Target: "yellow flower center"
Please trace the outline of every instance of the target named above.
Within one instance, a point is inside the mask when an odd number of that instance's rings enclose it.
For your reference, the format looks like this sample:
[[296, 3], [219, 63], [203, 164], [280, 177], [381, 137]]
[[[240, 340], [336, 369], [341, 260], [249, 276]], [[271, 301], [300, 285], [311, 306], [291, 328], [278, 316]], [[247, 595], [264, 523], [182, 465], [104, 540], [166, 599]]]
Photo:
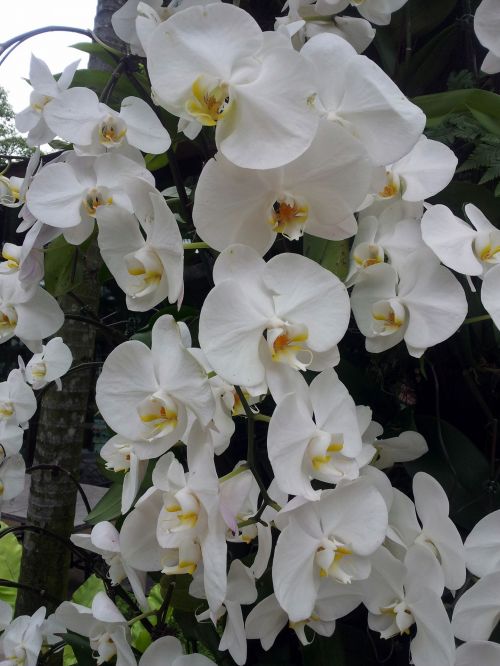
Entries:
[[201, 75], [194, 82], [192, 86], [192, 97], [186, 101], [185, 110], [196, 119], [201, 124], [205, 126], [215, 126], [220, 119], [222, 119], [227, 112], [230, 104], [230, 99], [227, 84], [219, 82], [213, 78]]

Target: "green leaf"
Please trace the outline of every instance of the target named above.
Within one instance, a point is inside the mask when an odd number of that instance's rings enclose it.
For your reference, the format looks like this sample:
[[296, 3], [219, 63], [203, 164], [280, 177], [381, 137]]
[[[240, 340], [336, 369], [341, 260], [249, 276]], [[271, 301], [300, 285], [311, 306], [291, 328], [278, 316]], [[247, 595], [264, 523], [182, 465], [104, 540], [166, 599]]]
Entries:
[[440, 123], [446, 117], [452, 113], [456, 113], [462, 111], [475, 111], [481, 114], [477, 119], [479, 122], [479, 117], [485, 122], [484, 116], [488, 116], [488, 120], [498, 121], [500, 118], [500, 95], [486, 90], [473, 88], [464, 90], [456, 90], [415, 97], [412, 101], [416, 104], [423, 110], [427, 117], [427, 126], [434, 126]]
[[[419, 471], [427, 472], [441, 484], [446, 492], [450, 501], [450, 516], [461, 528], [470, 529], [485, 515], [500, 505], [500, 498], [490, 498], [487, 492], [489, 473], [488, 461], [471, 440], [454, 426], [443, 420], [439, 421], [435, 416], [417, 416], [416, 421], [418, 431], [425, 437], [429, 447], [429, 452], [417, 460], [405, 464], [405, 468], [412, 476]], [[441, 438], [439, 432], [439, 423], [441, 427]], [[495, 506], [490, 506], [493, 499]]]
[[221, 654], [218, 649], [220, 638], [212, 623], [199, 623], [192, 612], [186, 612], [176, 608], [173, 615], [174, 619], [178, 624], [181, 629], [183, 635], [186, 639], [191, 640], [199, 641], [211, 652], [213, 656], [219, 656], [218, 662], [221, 663], [222, 660], [219, 661]]
[[[20, 566], [22, 554], [22, 547], [18, 540], [14, 534], [8, 534], [0, 539], [0, 578], [14, 582], [17, 582], [19, 578]], [[14, 609], [17, 595], [17, 589], [12, 587], [4, 586], [0, 586], [0, 600], [5, 601]], [[5, 529], [9, 526], [4, 523], [0, 523], [0, 529]]]
[[45, 253], [45, 288], [54, 296], [60, 296], [72, 290], [82, 282], [82, 266], [79, 260], [81, 251], [79, 247], [67, 243], [63, 236], [60, 236], [50, 243]]
[[[111, 75], [111, 72], [89, 69], [80, 69], [75, 72], [71, 87], [87, 87], [94, 91], [97, 95], [101, 94], [109, 80]], [[122, 74], [115, 85], [108, 101], [108, 105], [118, 109], [124, 97], [138, 95], [138, 91], [125, 75]], [[148, 84], [143, 77], [135, 74], [136, 77], [141, 79], [141, 83], [148, 89]]]
[[63, 651], [63, 666], [72, 666], [77, 663], [77, 661], [73, 650], [69, 645], [65, 645]]
[[112, 520], [119, 517], [121, 512], [122, 483], [114, 483], [109, 489], [106, 494], [102, 497], [94, 508], [85, 519], [85, 522], [91, 525], [95, 525], [99, 522]]
[[115, 57], [101, 45], [97, 43], [93, 42], [82, 42], [71, 45], [71, 48], [96, 56], [103, 62], [110, 65], [114, 69], [117, 64], [117, 58]]
[[147, 169], [152, 172], [168, 165], [169, 161], [168, 153], [164, 152], [166, 153], [151, 155], [153, 154], [148, 154], [145, 156], [146, 166]]
[[349, 263], [349, 240], [334, 241], [328, 240], [306, 234], [303, 235], [303, 255], [315, 261], [323, 267], [329, 270], [342, 280], [346, 279]]
[[411, 0], [408, 4], [408, 9], [410, 13], [411, 21], [411, 30], [413, 35], [424, 33], [429, 33], [441, 24], [446, 19], [456, 6], [458, 0], [440, 0], [436, 2], [422, 2], [422, 0]]
[[72, 601], [79, 604], [90, 608], [93, 600], [97, 593], [102, 591], [106, 591], [103, 581], [94, 574], [92, 574], [74, 593], [72, 597]]
[[66, 642], [72, 649], [77, 660], [78, 666], [95, 666], [95, 661], [90, 646], [89, 639], [83, 637], [75, 633], [69, 631], [62, 636]]
[[401, 66], [398, 73], [398, 84], [408, 96], [418, 94], [426, 90], [431, 83], [440, 77], [447, 69], [455, 51], [460, 34], [459, 28], [455, 23], [446, 27], [431, 39], [421, 48], [413, 53], [409, 61]]

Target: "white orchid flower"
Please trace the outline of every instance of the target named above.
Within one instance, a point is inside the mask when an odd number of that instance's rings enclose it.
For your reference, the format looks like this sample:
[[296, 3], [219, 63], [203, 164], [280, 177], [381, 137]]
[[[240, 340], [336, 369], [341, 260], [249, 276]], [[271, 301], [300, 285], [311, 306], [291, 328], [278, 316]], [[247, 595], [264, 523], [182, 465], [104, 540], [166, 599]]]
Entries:
[[352, 245], [350, 255], [350, 266], [346, 281], [347, 286], [355, 284], [363, 270], [375, 264], [382, 263], [387, 259], [394, 268], [400, 273], [404, 273], [406, 261], [413, 251], [425, 247], [421, 234], [420, 221], [413, 217], [408, 217], [404, 205], [400, 202], [393, 202], [382, 211], [378, 217], [369, 215], [365, 215], [360, 218], [358, 224], [358, 231]]
[[396, 463], [411, 461], [423, 456], [429, 450], [425, 439], [420, 433], [413, 431], [404, 431], [395, 437], [384, 439], [375, 439], [372, 443], [376, 451], [375, 458], [369, 463], [379, 469], [386, 469], [393, 466]]
[[297, 370], [311, 369], [320, 370], [334, 365], [338, 357], [337, 344], [346, 331], [349, 315], [346, 288], [334, 275], [311, 260], [296, 254], [283, 254], [273, 257], [267, 264], [253, 249], [240, 245], [233, 245], [220, 254], [214, 266], [215, 287], [208, 295], [201, 310], [199, 335], [200, 345], [209, 363], [219, 375], [229, 383], [246, 387], [251, 395], [265, 394], [268, 383], [274, 396], [283, 395], [293, 390], [294, 376]]
[[258, 169], [279, 167], [295, 159], [305, 151], [313, 140], [318, 121], [309, 101], [315, 92], [308, 63], [289, 47], [265, 49], [263, 33], [254, 19], [245, 11], [231, 4], [216, 3], [191, 7], [175, 14], [156, 28], [147, 45], [148, 67], [155, 101], [181, 119], [181, 125], [192, 138], [203, 125], [216, 127], [216, 141], [218, 148], [227, 159], [241, 167]]
[[[342, 38], [346, 41], [360, 54], [364, 52], [372, 42], [375, 37], [376, 31], [367, 20], [358, 17], [344, 16], [336, 16], [327, 21], [322, 20], [318, 16], [318, 21], [308, 20], [304, 28], [305, 38], [309, 39], [318, 34], [324, 33], [328, 33], [336, 35]], [[315, 8], [317, 14], [316, 5]]]
[[500, 539], [499, 535], [500, 519], [500, 509], [489, 514], [480, 520], [471, 531], [464, 542], [467, 568], [473, 575], [480, 577], [500, 570]]
[[391, 14], [397, 11], [406, 4], [407, 0], [319, 0], [316, 4], [316, 12], [323, 14], [337, 13], [344, 10], [350, 5], [355, 7], [362, 17], [374, 24], [379, 25], [389, 25], [391, 18]]
[[410, 645], [412, 663], [416, 666], [454, 666], [455, 646], [453, 634], [448, 616], [441, 600], [443, 589], [443, 575], [438, 563], [428, 550], [420, 546], [414, 546], [408, 550], [403, 564], [384, 548], [380, 548], [372, 558], [372, 572], [370, 578], [363, 583], [364, 602], [369, 611], [368, 624], [371, 629], [380, 633], [381, 638], [388, 639], [399, 634], [409, 634], [411, 626], [416, 625], [416, 634]]
[[64, 321], [64, 315], [55, 298], [35, 283], [27, 291], [19, 281], [16, 274], [5, 279], [0, 279], [0, 344], [5, 342], [16, 336], [34, 353], [41, 351], [41, 340], [54, 334], [62, 325]]
[[37, 406], [36, 398], [32, 389], [24, 380], [23, 374], [20, 370], [16, 369], [10, 372], [6, 381], [0, 383], [0, 440], [12, 438], [17, 436], [21, 428], [25, 430], [28, 426], [28, 421], [35, 413]]
[[500, 266], [495, 266], [488, 270], [485, 275], [481, 290], [481, 301], [485, 309], [491, 317], [496, 327], [500, 329]]
[[461, 537], [455, 525], [449, 517], [449, 503], [445, 491], [434, 478], [423, 472], [418, 472], [413, 479], [414, 504], [408, 497], [395, 488], [389, 517], [389, 538], [392, 543], [405, 549], [409, 548], [415, 543], [425, 546], [434, 556], [440, 564], [444, 577], [444, 583], [448, 589], [455, 591], [464, 585], [466, 575], [465, 564], [465, 551]]
[[499, 621], [500, 609], [500, 571], [495, 571], [484, 576], [465, 592], [458, 600], [453, 610], [452, 625], [455, 636], [463, 641], [482, 640], [488, 640]]
[[27, 140], [28, 146], [40, 146], [49, 142], [56, 136], [56, 132], [49, 127], [46, 118], [46, 113], [50, 103], [69, 87], [78, 65], [79, 61], [74, 62], [67, 66], [57, 80], [52, 75], [46, 63], [33, 55], [31, 55], [29, 78], [33, 90], [30, 96], [30, 105], [15, 116], [16, 129], [20, 132], [28, 132]]
[[42, 352], [33, 355], [26, 365], [19, 359], [25, 379], [35, 390], [42, 388], [54, 380], [59, 391], [63, 387], [60, 378], [70, 369], [73, 359], [71, 351], [60, 336], [50, 339], [48, 343], [42, 346]]
[[471, 276], [484, 276], [494, 266], [500, 264], [500, 230], [493, 225], [475, 205], [469, 203], [465, 207], [465, 212], [468, 219], [474, 228], [453, 214], [446, 206], [439, 204], [432, 207], [426, 211], [422, 219], [422, 235], [425, 242], [446, 266], [460, 273]]
[[44, 273], [44, 256], [42, 251], [38, 248], [32, 248], [24, 241], [22, 247], [11, 243], [4, 243], [2, 250], [1, 256], [5, 261], [0, 262], [0, 279], [4, 276], [12, 275], [16, 274], [19, 280], [28, 290], [31, 284], [37, 284], [43, 279]]
[[46, 121], [57, 135], [74, 144], [77, 154], [96, 155], [117, 148], [132, 146], [146, 153], [157, 154], [165, 152], [169, 147], [171, 142], [168, 132], [163, 126], [155, 113], [145, 101], [136, 97], [123, 98], [119, 113], [101, 102], [94, 91], [83, 87], [74, 87], [65, 91], [47, 107], [45, 114]]
[[[235, 559], [231, 564], [228, 572], [226, 596], [221, 606], [215, 614], [211, 613], [210, 609], [197, 615], [198, 622], [211, 618], [215, 622], [225, 616], [225, 625], [218, 648], [221, 651], [227, 650], [238, 666], [243, 666], [247, 659], [247, 645], [244, 622], [241, 606], [252, 604], [257, 600], [257, 593], [254, 576], [251, 570], [243, 564], [241, 560]], [[205, 598], [205, 594], [202, 581], [195, 578], [190, 587], [189, 591], [192, 596], [199, 598]]]
[[482, 666], [497, 666], [500, 659], [500, 644], [486, 641], [474, 640], [463, 644], [458, 647], [456, 653], [456, 660], [454, 666], [478, 666], [479, 663]]
[[106, 468], [118, 473], [123, 471], [124, 475], [122, 490], [121, 514], [126, 514], [132, 506], [139, 490], [140, 485], [147, 471], [147, 461], [139, 459], [135, 451], [134, 446], [135, 442], [127, 438], [120, 435], [116, 435], [105, 443], [100, 452], [101, 457], [106, 461]]
[[219, 484], [213, 460], [213, 451], [199, 427], [197, 435], [188, 448], [189, 473], [185, 473], [182, 466], [170, 452], [160, 458], [153, 472], [153, 485], [136, 504], [134, 509], [124, 521], [120, 535], [121, 552], [128, 564], [141, 571], [159, 571], [171, 575], [194, 573], [199, 565], [203, 564], [203, 582], [210, 609], [215, 614], [225, 598], [227, 585], [226, 562], [227, 547], [225, 538], [226, 526], [220, 510]]
[[378, 353], [393, 347], [404, 339], [410, 355], [419, 359], [427, 348], [442, 342], [454, 334], [466, 317], [468, 306], [463, 288], [450, 271], [441, 265], [433, 254], [426, 248], [413, 252], [407, 259], [398, 281], [396, 270], [391, 265], [380, 263], [367, 267], [360, 275], [351, 295], [351, 306], [359, 329], [366, 337], [366, 347], [368, 351]]
[[139, 179], [149, 191], [148, 185], [154, 185], [154, 179], [151, 173], [138, 163], [122, 155], [108, 153], [94, 157], [81, 157], [69, 152], [65, 157], [66, 162], [51, 163], [42, 168], [33, 180], [26, 196], [30, 212], [44, 224], [62, 229], [67, 241], [74, 244], [80, 244], [89, 237], [94, 228], [94, 220], [98, 209], [103, 206], [118, 206], [132, 213], [135, 209], [128, 193], [129, 180]]
[[92, 607], [90, 608], [71, 602], [63, 602], [57, 609], [55, 614], [57, 619], [69, 630], [89, 639], [91, 650], [97, 654], [96, 664], [99, 666], [116, 656], [116, 666], [138, 666], [130, 644], [130, 632], [127, 621], [117, 607], [107, 596], [104, 592], [98, 592], [92, 602]]
[[423, 201], [441, 192], [451, 181], [455, 172], [458, 160], [452, 150], [444, 144], [430, 139], [422, 135], [408, 154], [386, 168], [386, 182], [384, 188], [377, 195], [383, 199], [391, 199], [400, 196], [404, 201], [415, 202]]
[[101, 555], [109, 569], [108, 576], [113, 586], [117, 585], [128, 579], [139, 605], [145, 610], [150, 610], [144, 593], [145, 577], [141, 575], [123, 559], [120, 548], [119, 533], [115, 526], [108, 521], [101, 521], [94, 526], [90, 534], [72, 534], [70, 538], [72, 542], [79, 547]]
[[152, 349], [138, 341], [128, 341], [116, 347], [106, 360], [96, 386], [96, 402], [103, 417], [115, 432], [134, 441], [134, 451], [139, 459], [148, 459], [158, 457], [174, 445], [185, 433], [188, 420], [188, 413], [192, 413], [202, 426], [207, 426], [213, 416], [215, 407], [214, 400], [204, 369], [183, 345], [178, 326], [171, 315], [164, 315], [155, 322], [152, 331]]
[[142, 233], [137, 218], [126, 210], [106, 206], [99, 209], [96, 213], [99, 229], [98, 244], [104, 261], [115, 278], [119, 287], [125, 292], [127, 308], [132, 311], [146, 312], [168, 298], [170, 304], [180, 300], [183, 293], [183, 244], [176, 220], [162, 196], [158, 192], [150, 194], [154, 212], [146, 229], [146, 238]]
[[318, 93], [315, 103], [318, 112], [330, 121], [340, 123], [361, 141], [375, 165], [383, 166], [395, 162], [408, 154], [421, 135], [425, 125], [425, 116], [420, 109], [407, 100], [396, 85], [375, 63], [364, 56], [358, 55], [353, 47], [340, 37], [328, 34], [320, 34], [309, 40], [301, 50], [301, 54], [312, 64]]
[[279, 402], [273, 414], [269, 425], [267, 445], [269, 457], [278, 486], [285, 493], [301, 496], [313, 501], [320, 498], [321, 493], [312, 489], [311, 479], [317, 479], [333, 485], [344, 479], [353, 480], [359, 476], [359, 469], [356, 459], [362, 448], [362, 443], [355, 403], [333, 369], [327, 369], [316, 376], [306, 391], [306, 397], [293, 393], [286, 396]]
[[181, 642], [173, 636], [165, 636], [156, 640], [150, 644], [141, 657], [139, 661], [139, 666], [213, 666], [214, 662], [207, 657], [198, 653], [184, 654]]
[[[23, 615], [16, 618], [8, 625], [0, 639], [0, 663], [4, 666], [36, 666], [39, 654], [43, 641], [43, 633], [42, 628], [45, 618], [45, 607], [41, 607], [31, 616]], [[4, 613], [2, 613], [2, 619], [4, 619]]]
[[358, 480], [324, 492], [318, 502], [308, 502], [293, 512], [278, 539], [275, 551], [272, 571], [275, 595], [280, 605], [294, 623], [311, 617], [323, 579], [329, 577], [343, 584], [367, 578], [371, 570], [370, 557], [384, 540], [387, 528], [387, 508], [383, 497], [373, 486], [363, 480]]
[[246, 619], [245, 624], [247, 639], [259, 639], [264, 650], [270, 650], [279, 632], [287, 625], [294, 631], [302, 645], [307, 645], [311, 642], [306, 635], [305, 628], [308, 627], [317, 634], [327, 637], [333, 635], [337, 619], [341, 618], [348, 614], [360, 604], [362, 599], [360, 586], [354, 582], [347, 586], [332, 580], [328, 579], [323, 582], [318, 594], [312, 614], [309, 618], [294, 622], [290, 622], [288, 614], [281, 608], [274, 593], [267, 597], [260, 602], [251, 610]]
[[208, 3], [217, 2], [221, 0], [171, 0], [165, 7], [162, 0], [128, 0], [111, 16], [111, 22], [116, 35], [129, 45], [133, 54], [144, 56], [150, 34], [159, 23], [166, 20], [174, 13], [195, 5], [204, 5]]
[[205, 165], [197, 185], [193, 211], [193, 219], [199, 236], [213, 248], [220, 251], [234, 243], [242, 243], [254, 248], [262, 256], [269, 250], [278, 234], [297, 241], [304, 233], [332, 240], [347, 238], [355, 234], [357, 227], [354, 213], [362, 203], [368, 190], [371, 173], [371, 165], [362, 145], [343, 129], [323, 121], [312, 144], [301, 157], [283, 167], [263, 170], [243, 169], [234, 165], [219, 154]]
[[482, 71], [489, 74], [495, 74], [500, 72], [500, 21], [497, 2], [494, 0], [482, 0], [477, 9], [474, 18], [474, 30], [479, 41], [488, 51], [488, 52], [481, 66]]

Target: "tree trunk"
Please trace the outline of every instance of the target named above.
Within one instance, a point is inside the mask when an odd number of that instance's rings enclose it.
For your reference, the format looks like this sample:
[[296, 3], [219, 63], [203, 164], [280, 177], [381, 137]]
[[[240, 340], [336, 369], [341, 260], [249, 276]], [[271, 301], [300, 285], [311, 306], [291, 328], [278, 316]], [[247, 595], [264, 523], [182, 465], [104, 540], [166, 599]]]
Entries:
[[[85, 439], [87, 410], [95, 382], [94, 369], [86, 369], [63, 377], [63, 389], [60, 393], [52, 387], [44, 394], [39, 416], [34, 465], [46, 464], [57, 465], [78, 477], [82, 450]], [[43, 604], [51, 613], [59, 603], [67, 598], [70, 551], [61, 542], [46, 535], [26, 531], [19, 581], [32, 589], [19, 589], [16, 606], [16, 615], [31, 614]], [[65, 474], [55, 471], [40, 470], [32, 473], [27, 522], [56, 534], [68, 540], [73, 530], [77, 487]], [[100, 290], [98, 272], [101, 261], [95, 238], [84, 257], [83, 283], [73, 291], [77, 299], [68, 294], [59, 299], [64, 313], [81, 314], [83, 305], [96, 314], [99, 309]], [[94, 359], [96, 329], [87, 323], [67, 319], [59, 334], [73, 352], [74, 366]], [[125, 50], [124, 44], [116, 36], [111, 25], [111, 15], [127, 0], [98, 0], [94, 29], [99, 38], [112, 46]], [[88, 67], [96, 69], [110, 69], [92, 55]]]
[[[44, 464], [58, 465], [78, 477], [82, 449], [86, 433], [86, 414], [95, 379], [95, 374], [93, 368], [72, 373], [62, 378], [63, 386], [61, 393], [52, 386], [43, 396], [38, 424], [36, 448], [33, 462], [34, 466]], [[31, 614], [42, 605], [46, 605], [51, 612], [58, 605], [55, 600], [66, 600], [70, 559], [70, 551], [58, 541], [46, 535], [32, 532], [25, 532], [20, 581], [34, 590], [19, 590], [16, 607], [16, 615]], [[67, 475], [53, 470], [39, 470], [32, 473], [27, 523], [50, 531], [66, 539], [72, 534], [73, 529], [77, 488]], [[93, 360], [94, 355], [96, 328], [86, 323], [67, 319], [59, 334], [70, 348], [74, 358], [73, 366]], [[98, 311], [100, 291], [97, 276], [100, 260], [97, 245], [95, 241], [87, 251], [85, 258], [84, 281], [74, 292], [78, 299], [94, 312]], [[68, 294], [58, 299], [65, 313], [80, 314], [82, 305]], [[46, 600], [39, 593], [43, 591], [47, 594]]]

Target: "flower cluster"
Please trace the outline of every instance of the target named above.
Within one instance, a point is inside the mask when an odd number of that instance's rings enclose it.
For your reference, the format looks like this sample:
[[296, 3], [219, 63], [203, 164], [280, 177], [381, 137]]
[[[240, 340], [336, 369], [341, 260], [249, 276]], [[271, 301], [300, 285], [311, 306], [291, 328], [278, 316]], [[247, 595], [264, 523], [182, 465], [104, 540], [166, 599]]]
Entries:
[[[213, 266], [213, 285], [200, 311], [197, 348], [186, 325], [167, 313], [154, 320], [149, 346], [135, 338], [118, 345], [105, 360], [96, 388], [97, 407], [114, 435], [100, 452], [108, 469], [123, 475], [120, 530], [108, 521], [99, 522], [89, 535], [73, 535], [74, 544], [103, 556], [112, 587], [128, 581], [144, 616], [154, 613], [147, 598], [146, 573], [190, 577], [190, 592], [202, 609], [197, 618], [219, 626], [219, 651], [228, 650], [236, 664], [246, 664], [248, 640], [259, 640], [266, 651], [286, 626], [306, 645], [314, 634], [332, 636], [337, 621], [362, 604], [368, 611], [368, 626], [384, 639], [411, 634], [411, 660], [417, 666], [467, 666], [498, 662], [498, 645], [487, 642], [500, 614], [499, 544], [489, 540], [498, 528], [498, 511], [478, 523], [465, 542], [450, 518], [447, 495], [437, 481], [422, 471], [413, 477], [413, 500], [393, 486], [386, 470], [426, 454], [426, 439], [410, 429], [386, 438], [367, 405], [357, 405], [335, 370], [352, 312], [369, 352], [380, 353], [403, 342], [413, 358], [453, 336], [469, 311], [465, 289], [474, 276], [483, 280], [480, 300], [500, 329], [500, 233], [472, 203], [465, 207], [469, 225], [444, 206], [426, 203], [450, 183], [458, 161], [449, 147], [424, 137], [425, 115], [364, 52], [375, 33], [373, 25], [385, 25], [406, 0], [288, 0], [288, 15], [277, 20], [275, 32], [263, 32], [255, 20], [236, 4], [199, 0], [128, 2], [112, 17], [115, 30], [148, 65], [152, 103], [129, 95], [116, 110], [87, 88], [70, 86], [76, 65], [69, 66], [56, 81], [43, 62], [32, 57], [30, 107], [16, 117], [34, 147], [57, 136], [74, 147], [41, 166], [36, 152], [23, 182], [1, 178], [2, 204], [19, 207], [20, 231], [27, 232], [22, 246], [5, 244], [0, 269], [0, 343], [16, 335], [35, 355], [0, 384], [0, 437], [4, 458], [0, 466], [0, 496], [12, 498], [23, 488], [22, 431], [36, 410], [35, 391], [68, 372], [72, 354], [59, 337], [41, 344], [61, 327], [64, 317], [56, 300], [42, 287], [44, 246], [59, 236], [75, 246], [96, 235], [101, 255], [132, 311], [147, 312], [166, 302], [181, 307], [185, 250], [189, 249], [177, 220], [147, 167], [145, 156], [167, 152], [172, 142], [156, 111], [160, 107], [178, 119], [178, 130], [192, 141], [202, 132], [213, 132], [217, 152], [204, 166], [195, 189], [192, 216], [198, 238], [218, 255]], [[89, 608], [65, 601], [48, 621], [42, 608], [31, 618], [1, 618], [5, 629], [0, 645], [4, 664], [34, 664], [43, 642], [50, 645], [56, 626], [87, 638], [99, 665], [115, 657], [118, 666], [197, 665], [213, 663], [200, 654], [184, 655], [180, 642], [171, 636], [157, 638], [138, 660], [131, 644], [130, 622], [103, 591]], [[346, 280], [300, 252], [303, 234], [329, 241], [352, 239]], [[229, 449], [239, 416], [248, 420], [248, 454], [228, 473], [220, 477], [216, 458]], [[490, 50], [485, 70], [497, 62], [498, 40], [488, 16], [494, 3], [484, 0], [475, 19], [478, 36]], [[268, 486], [255, 469], [254, 421], [267, 422], [266, 452], [274, 478]], [[458, 598], [451, 622], [442, 598], [463, 588], [467, 569], [480, 580]], [[270, 416], [259, 412], [259, 404], [269, 393], [276, 407]], [[337, 15], [350, 5], [356, 7], [361, 17]], [[153, 474], [147, 491], [139, 493], [149, 466]], [[258, 583], [268, 572], [273, 593]], [[281, 238], [297, 251], [279, 252]], [[455, 637], [467, 643], [455, 650]]]

